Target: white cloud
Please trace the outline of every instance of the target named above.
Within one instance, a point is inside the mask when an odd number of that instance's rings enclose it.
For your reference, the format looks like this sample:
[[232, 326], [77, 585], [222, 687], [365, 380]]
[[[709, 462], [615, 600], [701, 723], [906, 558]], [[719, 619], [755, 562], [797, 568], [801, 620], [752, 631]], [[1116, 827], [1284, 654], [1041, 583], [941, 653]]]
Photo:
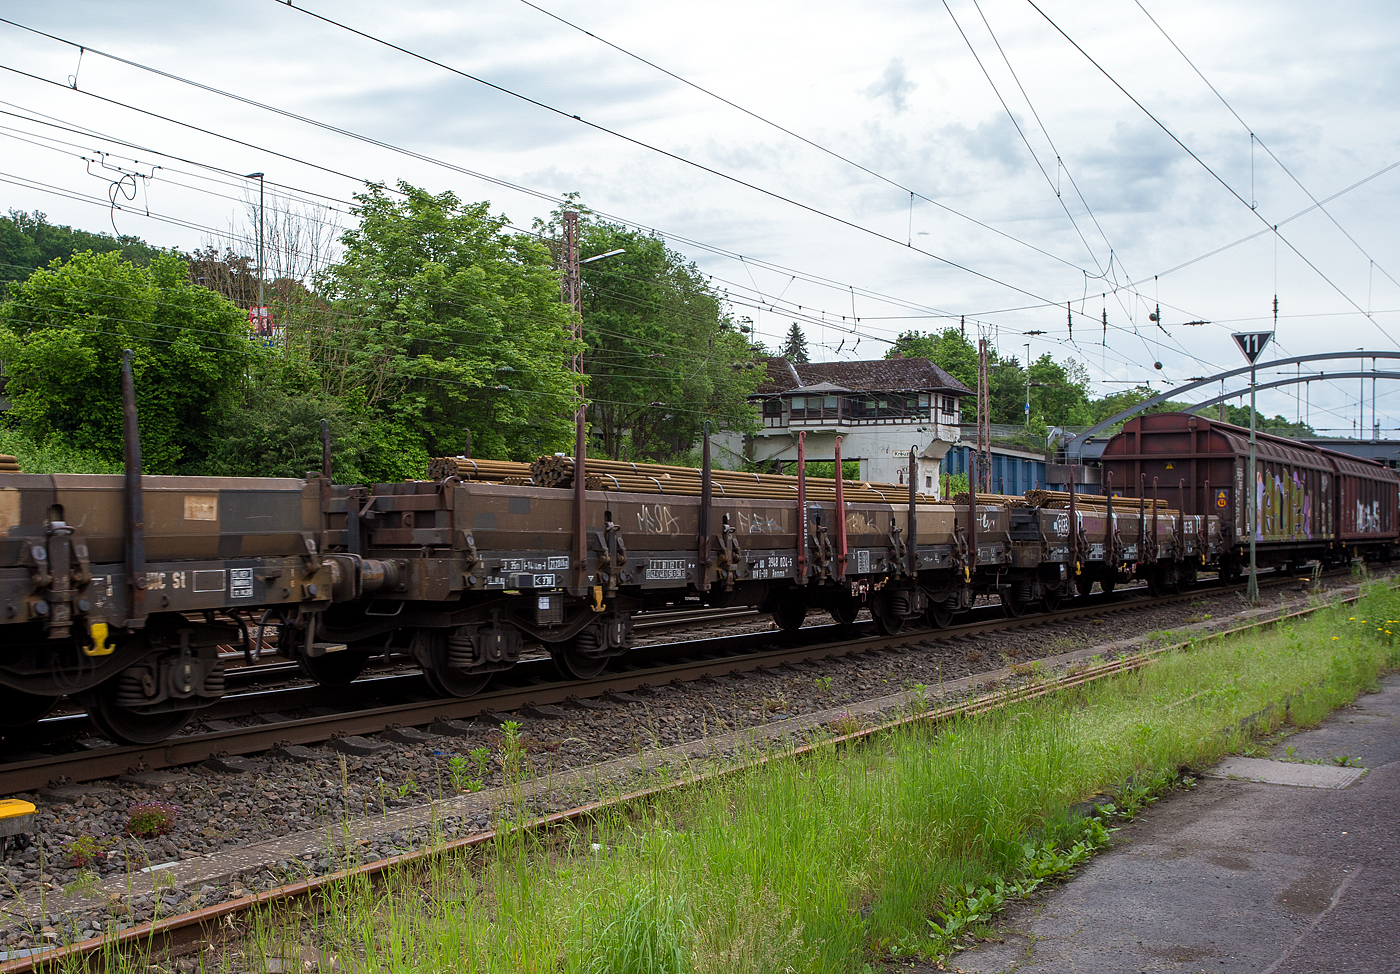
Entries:
[[866, 96], [873, 100], [887, 99], [892, 111], [897, 115], [905, 111], [907, 107], [907, 98], [919, 85], [909, 79], [901, 57], [892, 57], [888, 63], [879, 79], [864, 89]]

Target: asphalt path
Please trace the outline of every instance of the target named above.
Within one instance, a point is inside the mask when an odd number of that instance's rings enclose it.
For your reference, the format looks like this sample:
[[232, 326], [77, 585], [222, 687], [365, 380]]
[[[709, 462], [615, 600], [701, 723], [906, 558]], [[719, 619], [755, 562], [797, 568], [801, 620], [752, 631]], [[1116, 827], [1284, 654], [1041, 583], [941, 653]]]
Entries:
[[1112, 849], [1094, 859], [1077, 877], [1046, 896], [1011, 908], [1003, 925], [1005, 939], [957, 955], [948, 966], [969, 972], [1085, 972], [1218, 972], [1222, 974], [1300, 974], [1304, 972], [1400, 974], [1400, 677], [1399, 673], [1328, 718], [1320, 727], [1293, 735], [1274, 748], [1269, 760], [1228, 759], [1189, 792], [1165, 800], [1116, 834]]

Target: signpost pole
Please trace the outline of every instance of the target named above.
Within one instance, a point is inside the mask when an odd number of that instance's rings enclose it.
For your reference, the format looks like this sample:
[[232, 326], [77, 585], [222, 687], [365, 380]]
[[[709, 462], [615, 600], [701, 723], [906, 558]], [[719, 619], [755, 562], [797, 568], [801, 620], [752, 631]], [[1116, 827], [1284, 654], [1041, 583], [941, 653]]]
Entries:
[[1249, 554], [1249, 566], [1247, 588], [1247, 600], [1255, 604], [1258, 600], [1256, 539], [1259, 532], [1260, 507], [1257, 474], [1256, 364], [1258, 358], [1273, 336], [1273, 332], [1237, 333], [1232, 336], [1249, 363], [1250, 369], [1250, 430], [1248, 467], [1247, 500], [1246, 506]]
[[1257, 577], [1256, 540], [1258, 534], [1259, 512], [1256, 469], [1257, 459], [1257, 442], [1255, 409], [1256, 401], [1256, 370], [1251, 359], [1250, 380], [1250, 434], [1248, 487], [1250, 516], [1249, 521], [1249, 554], [1250, 558], [1247, 588], [1247, 599], [1251, 604], [1259, 601]]

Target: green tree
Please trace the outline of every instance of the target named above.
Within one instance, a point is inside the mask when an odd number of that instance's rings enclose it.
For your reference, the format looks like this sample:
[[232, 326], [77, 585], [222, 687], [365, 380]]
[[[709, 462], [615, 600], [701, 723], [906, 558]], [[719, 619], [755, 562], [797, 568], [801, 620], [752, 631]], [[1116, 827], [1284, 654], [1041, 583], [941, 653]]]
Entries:
[[329, 268], [318, 281], [322, 297], [332, 302], [333, 315], [317, 314], [303, 337], [289, 336], [289, 344], [304, 343], [309, 362], [344, 409], [360, 423], [367, 475], [386, 480], [422, 475], [428, 456], [460, 452], [469, 429], [476, 456], [526, 459], [570, 445], [576, 377], [567, 366], [574, 347], [569, 309], [559, 302], [559, 278], [548, 249], [531, 235], [506, 233], [507, 218], [490, 214], [489, 203], [464, 203], [450, 192], [436, 195], [400, 181], [398, 199], [379, 183], [356, 195], [359, 224], [342, 236], [343, 259]]
[[999, 424], [1026, 425], [1024, 406], [1026, 399], [1026, 373], [1016, 357], [1002, 359], [993, 352], [989, 354], [989, 372], [988, 381], [991, 404], [991, 422]]
[[1089, 380], [1086, 368], [1072, 357], [1062, 363], [1055, 362], [1047, 352], [1030, 365], [1032, 420], [1046, 425], [1063, 426], [1086, 425], [1092, 422], [1089, 404]]
[[794, 362], [805, 364], [809, 362], [808, 346], [804, 335], [798, 324], [794, 321], [791, 326], [785, 340], [778, 353], [782, 357]]
[[116, 253], [82, 252], [63, 263], [56, 260], [21, 283], [8, 284], [8, 297], [0, 307], [0, 352], [8, 374], [9, 421], [36, 443], [56, 439], [115, 463], [122, 460], [121, 349], [133, 348], [144, 468], [149, 473], [173, 473], [199, 466], [214, 449], [219, 419], [234, 400], [248, 346], [244, 313], [223, 298], [189, 282], [186, 261], [172, 253], [158, 253], [149, 268], [136, 266]]
[[914, 331], [901, 334], [887, 353], [887, 359], [897, 354], [907, 357], [922, 357], [930, 360], [975, 392], [977, 388], [978, 354], [976, 345], [956, 328], [949, 327], [939, 332], [921, 333]]
[[7, 217], [0, 217], [0, 282], [21, 281], [29, 277], [33, 270], [47, 266], [54, 260], [67, 261], [73, 254], [88, 251], [96, 253], [116, 252], [138, 266], [149, 266], [161, 251], [137, 237], [124, 235], [116, 237], [49, 223], [45, 214], [36, 210], [29, 214], [11, 208]]
[[[1090, 422], [1096, 424], [1122, 411], [1151, 398], [1157, 394], [1150, 386], [1140, 385], [1114, 393], [1089, 403]], [[1145, 409], [1145, 413], [1155, 413], [1179, 411], [1186, 409], [1191, 403], [1167, 401]]]
[[[886, 356], [924, 357], [929, 359], [975, 392], [978, 387], [978, 347], [957, 328], [948, 327], [939, 332], [907, 332], [900, 335]], [[1002, 359], [993, 348], [988, 355], [988, 381], [991, 422], [1002, 424], [1024, 424], [1025, 372], [1016, 358]], [[976, 415], [975, 399], [967, 404], [967, 419], [972, 422]]]
[[[1257, 430], [1288, 438], [1298, 439], [1316, 437], [1316, 432], [1309, 424], [1297, 422], [1280, 415], [1270, 418], [1256, 411], [1255, 416]], [[1226, 421], [1232, 424], [1247, 428], [1250, 422], [1250, 407], [1246, 404], [1239, 406], [1226, 405]], [[1203, 410], [1201, 414], [1210, 417], [1219, 416], [1218, 407]], [[1364, 436], [1367, 431], [1362, 431]]]
[[[733, 429], [751, 430], [757, 418], [747, 399], [763, 375], [755, 363], [748, 336], [729, 319], [720, 296], [693, 264], [666, 247], [664, 239], [597, 218], [580, 206], [580, 247], [583, 258], [620, 249], [626, 252], [581, 267], [585, 368], [588, 378], [588, 421], [606, 456], [656, 460], [689, 452], [706, 419]], [[538, 225], [542, 232], [558, 237], [558, 212], [551, 223]]]

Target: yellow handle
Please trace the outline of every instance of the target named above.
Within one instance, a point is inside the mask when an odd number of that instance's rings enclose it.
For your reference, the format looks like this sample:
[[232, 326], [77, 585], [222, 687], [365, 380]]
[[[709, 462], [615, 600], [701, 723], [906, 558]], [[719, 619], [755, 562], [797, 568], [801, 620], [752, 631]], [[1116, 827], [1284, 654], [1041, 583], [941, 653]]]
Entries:
[[83, 648], [84, 654], [90, 657], [95, 657], [111, 655], [114, 651], [115, 646], [107, 644], [108, 628], [107, 623], [97, 622], [90, 625], [89, 629], [93, 642], [91, 646]]

